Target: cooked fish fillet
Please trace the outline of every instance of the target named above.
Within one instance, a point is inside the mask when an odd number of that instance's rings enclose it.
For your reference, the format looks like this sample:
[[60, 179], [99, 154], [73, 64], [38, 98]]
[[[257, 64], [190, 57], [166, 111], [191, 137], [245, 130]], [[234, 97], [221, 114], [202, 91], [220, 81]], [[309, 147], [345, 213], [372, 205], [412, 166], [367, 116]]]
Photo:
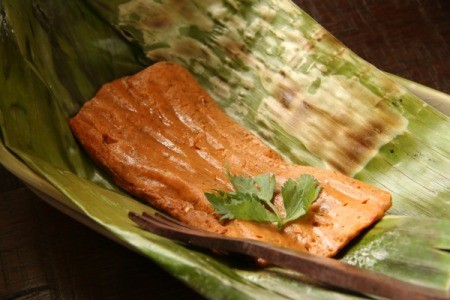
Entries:
[[[93, 99], [87, 102], [76, 116], [69, 121], [73, 132], [81, 144], [95, 161], [109, 171], [118, 185], [178, 219], [195, 227], [229, 236], [252, 238], [322, 256], [332, 256], [365, 228], [382, 217], [391, 204], [390, 195], [379, 189], [336, 172], [295, 165], [283, 161], [279, 155], [267, 146], [248, 130], [236, 123], [221, 110], [187, 70], [176, 64], [160, 62], [132, 76], [125, 77], [104, 85]], [[215, 190], [232, 190], [232, 186], [226, 175], [225, 168], [226, 164], [232, 174], [252, 176], [265, 173], [276, 174], [278, 188], [289, 178], [295, 178], [302, 174], [310, 174], [317, 178], [323, 188], [319, 196], [305, 216], [288, 224], [280, 233], [274, 224], [267, 224], [238, 220], [219, 222], [203, 193]], [[281, 197], [278, 192], [274, 203], [281, 208]]]

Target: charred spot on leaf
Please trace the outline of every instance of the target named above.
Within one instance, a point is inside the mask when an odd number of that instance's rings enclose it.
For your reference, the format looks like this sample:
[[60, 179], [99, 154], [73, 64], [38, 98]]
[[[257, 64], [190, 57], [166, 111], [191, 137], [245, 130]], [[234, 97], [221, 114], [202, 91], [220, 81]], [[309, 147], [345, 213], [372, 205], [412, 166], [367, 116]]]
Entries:
[[309, 109], [313, 108], [308, 102], [304, 101], [303, 100], [302, 104], [305, 109]]
[[325, 33], [321, 38], [321, 42], [323, 39], [323, 41], [328, 43], [332, 45], [333, 45], [333, 47], [345, 49], [345, 48], [344, 44], [337, 39], [333, 36], [331, 34]]
[[281, 105], [285, 108], [289, 109], [290, 108], [294, 98], [294, 96], [291, 91], [286, 90], [285, 92], [281, 93], [280, 100]]
[[152, 60], [157, 61], [166, 61], [170, 59], [171, 57], [166, 53], [160, 52], [158, 48], [156, 51], [151, 51], [151, 56]]
[[349, 136], [366, 148], [370, 149], [374, 147], [377, 143], [379, 138], [379, 135], [384, 134], [387, 130], [386, 126], [385, 124], [378, 121], [373, 120], [369, 122], [368, 126], [358, 132], [354, 133]]
[[189, 40], [181, 42], [175, 44], [175, 49], [177, 54], [179, 54], [183, 56], [192, 57], [199, 57], [199, 56], [206, 60], [210, 59], [210, 54], [203, 48], [201, 46], [196, 40], [192, 39]]
[[350, 149], [343, 149], [344, 151], [345, 159], [338, 160], [330, 159], [329, 162], [331, 166], [340, 172], [345, 174], [349, 174], [349, 170], [351, 170], [361, 162], [361, 155], [357, 152], [363, 152], [363, 149], [360, 149], [357, 151]]
[[[370, 149], [374, 147], [377, 141], [377, 135], [370, 131], [366, 130], [362, 130], [359, 132], [357, 132], [353, 134], [349, 134], [349, 138], [353, 139], [355, 143], [359, 144], [362, 149], [360, 149], [359, 153], [364, 153], [366, 149]], [[350, 152], [355, 152], [354, 149], [350, 149], [353, 150]]]
[[372, 131], [375, 135], [378, 135], [384, 133], [386, 130], [386, 125], [383, 123], [382, 122], [373, 120], [370, 124]]
[[363, 152], [362, 149], [359, 149], [359, 151], [348, 151], [346, 152], [346, 156], [348, 159], [352, 164], [358, 164], [360, 162], [361, 158], [359, 154], [359, 152]]
[[169, 0], [167, 6], [172, 8], [175, 9], [178, 14], [188, 19], [192, 18], [193, 15], [195, 15], [195, 9], [194, 4], [191, 4], [191, 1], [183, 0]]
[[232, 55], [238, 57], [247, 52], [248, 52], [246, 47], [245, 44], [236, 42], [237, 41], [230, 41], [225, 44], [225, 50]]
[[315, 35], [314, 38], [316, 41], [321, 42], [326, 34], [326, 32], [325, 31], [321, 31], [320, 33]]
[[166, 15], [162, 15], [153, 17], [150, 17], [145, 20], [145, 25], [147, 25], [149, 27], [157, 29], [169, 27], [172, 23], [172, 21], [167, 13]]
[[338, 161], [334, 159], [328, 159], [327, 161], [330, 166], [334, 169], [344, 174], [348, 174], [348, 172], [349, 166], [343, 164], [343, 161]]
[[316, 47], [313, 43], [309, 42], [306, 42], [305, 47], [304, 45], [304, 50], [307, 51], [311, 51]]

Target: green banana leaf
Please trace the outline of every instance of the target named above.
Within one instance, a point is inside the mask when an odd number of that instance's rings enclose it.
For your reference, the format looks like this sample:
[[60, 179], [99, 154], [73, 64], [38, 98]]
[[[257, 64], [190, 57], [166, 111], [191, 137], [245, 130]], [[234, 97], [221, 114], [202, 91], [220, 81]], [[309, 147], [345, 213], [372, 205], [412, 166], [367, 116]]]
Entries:
[[[110, 22], [122, 3], [94, 1], [12, 1], [1, 1], [0, 57], [2, 62], [0, 80], [0, 124], [1, 128], [0, 161], [51, 203], [103, 234], [150, 258], [201, 294], [209, 298], [222, 298], [293, 299], [301, 295], [313, 299], [353, 299], [361, 296], [320, 286], [297, 274], [276, 268], [255, 269], [251, 266], [236, 262], [232, 257], [218, 257], [207, 251], [203, 252], [183, 246], [139, 229], [126, 217], [129, 210], [140, 211], [153, 209], [120, 191], [105, 174], [90, 161], [76, 143], [67, 124], [67, 118], [77, 112], [81, 104], [90, 98], [102, 84], [115, 78], [134, 73], [151, 63], [152, 59], [146, 58], [142, 50], [149, 50], [145, 46], [129, 42], [115, 30], [121, 24]], [[450, 254], [444, 250], [450, 250], [450, 220], [423, 217], [391, 216], [385, 218], [357, 240], [341, 255], [343, 261], [419, 284], [448, 292], [450, 285]], [[437, 116], [435, 122], [430, 121], [431, 130], [439, 133], [445, 125], [443, 116], [425, 107], [429, 114]], [[241, 121], [256, 132], [261, 125], [235, 113], [233, 117], [242, 117]], [[310, 154], [305, 154], [305, 162], [320, 162], [320, 157], [309, 160]], [[280, 147], [280, 151], [290, 158], [289, 150]], [[217, 68], [216, 74], [227, 75]], [[306, 153], [305, 147], [299, 144], [299, 148]], [[199, 79], [209, 89], [207, 81]], [[128, 30], [125, 37], [130, 38]], [[415, 101], [420, 101], [409, 95]]]

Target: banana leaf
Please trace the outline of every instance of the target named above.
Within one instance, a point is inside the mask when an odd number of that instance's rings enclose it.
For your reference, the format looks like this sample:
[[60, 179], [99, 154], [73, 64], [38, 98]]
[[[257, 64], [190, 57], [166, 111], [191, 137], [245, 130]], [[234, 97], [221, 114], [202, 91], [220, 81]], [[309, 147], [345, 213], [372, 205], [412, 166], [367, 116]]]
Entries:
[[[127, 30], [124, 37], [114, 30], [121, 27], [112, 18], [121, 6], [114, 2], [40, 1], [10, 1], [0, 2], [1, 8], [0, 52], [2, 72], [0, 76], [0, 122], [1, 130], [0, 161], [34, 188], [38, 193], [51, 198], [50, 202], [66, 209], [68, 214], [75, 216], [93, 228], [153, 260], [175, 276], [208, 298], [224, 298], [293, 299], [301, 295], [313, 299], [350, 299], [363, 297], [317, 285], [301, 275], [275, 268], [255, 269], [250, 265], [237, 262], [231, 257], [218, 257], [210, 253], [188, 248], [139, 229], [127, 218], [128, 211], [152, 210], [148, 206], [121, 192], [104, 173], [89, 160], [74, 140], [66, 120], [79, 109], [80, 105], [91, 97], [102, 84], [115, 78], [134, 73], [151, 63], [154, 57], [146, 58], [143, 51], [147, 51], [145, 44], [127, 41], [131, 36]], [[421, 217], [391, 216], [385, 218], [357, 240], [341, 255], [343, 261], [419, 284], [448, 292], [450, 284], [450, 254], [444, 250], [450, 249], [450, 220]], [[247, 103], [225, 105], [223, 98], [219, 96], [219, 102], [233, 116], [257, 132], [260, 127], [267, 132], [266, 124], [261, 124], [237, 112], [240, 104], [244, 109]], [[430, 130], [439, 133], [444, 127], [446, 118], [422, 104], [422, 108], [439, 117], [434, 121], [430, 116]], [[305, 147], [298, 143], [299, 151], [305, 152], [304, 163], [320, 162], [321, 158], [308, 153]], [[218, 65], [213, 74], [227, 79], [229, 75]], [[288, 158], [292, 156], [291, 149], [278, 147]], [[249, 64], [247, 73], [259, 75]], [[200, 76], [199, 80], [210, 90], [207, 80]], [[245, 7], [251, 12], [252, 4]], [[419, 101], [409, 93], [409, 98]], [[267, 93], [263, 86], [260, 93]], [[222, 47], [212, 48], [220, 52]], [[140, 19], [139, 14], [132, 18]], [[258, 17], [249, 15], [252, 20]]]

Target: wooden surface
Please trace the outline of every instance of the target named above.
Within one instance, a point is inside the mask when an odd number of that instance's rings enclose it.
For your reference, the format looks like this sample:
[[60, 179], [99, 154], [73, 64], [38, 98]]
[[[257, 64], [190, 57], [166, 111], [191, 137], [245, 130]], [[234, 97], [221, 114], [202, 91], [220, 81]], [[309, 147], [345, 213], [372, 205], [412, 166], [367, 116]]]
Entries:
[[[9, 172], [0, 166], [0, 299], [176, 299], [196, 299], [201, 297], [173, 278], [152, 262], [112, 242], [62, 214], [43, 202]], [[373, 0], [297, 0], [298, 4], [352, 50], [381, 69], [402, 76], [450, 94], [450, 0], [391, 0], [387, 1]]]

